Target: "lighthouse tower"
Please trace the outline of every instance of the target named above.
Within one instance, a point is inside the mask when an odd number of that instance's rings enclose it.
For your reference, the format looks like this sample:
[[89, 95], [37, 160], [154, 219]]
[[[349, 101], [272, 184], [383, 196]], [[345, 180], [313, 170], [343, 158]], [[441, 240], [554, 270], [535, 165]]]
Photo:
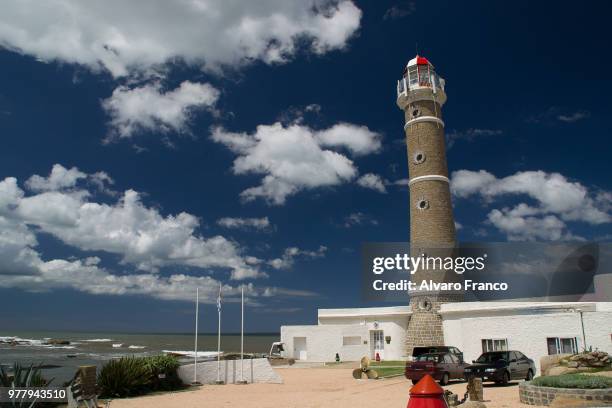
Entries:
[[[404, 111], [405, 121], [404, 127], [408, 154], [410, 205], [410, 236], [412, 256], [451, 256], [456, 239], [449, 184], [445, 146], [444, 125], [441, 108], [446, 101], [445, 82], [435, 71], [433, 65], [425, 58], [418, 55], [409, 61], [397, 86], [397, 105]], [[456, 293], [449, 293], [420, 290], [409, 292], [412, 312], [406, 335], [406, 353], [411, 354], [414, 346], [444, 345], [441, 317], [439, 313], [440, 304], [461, 300], [461, 296]], [[421, 281], [445, 282], [457, 280], [456, 273], [424, 268], [413, 274], [411, 280], [419, 285]]]

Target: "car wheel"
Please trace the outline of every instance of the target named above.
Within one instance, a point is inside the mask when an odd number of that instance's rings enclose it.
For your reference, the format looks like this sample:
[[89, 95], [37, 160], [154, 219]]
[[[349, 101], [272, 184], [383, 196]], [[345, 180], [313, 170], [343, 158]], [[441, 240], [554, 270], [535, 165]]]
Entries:
[[508, 371], [506, 371], [505, 373], [504, 371], [503, 377], [501, 383], [502, 385], [506, 385], [508, 384], [510, 380], [510, 376]]
[[534, 376], [532, 371], [533, 370], [529, 369], [527, 375], [525, 379], [526, 381], [530, 381], [532, 380]]
[[447, 385], [449, 381], [449, 375], [448, 373], [444, 373], [440, 381], [439, 380], [440, 385]]

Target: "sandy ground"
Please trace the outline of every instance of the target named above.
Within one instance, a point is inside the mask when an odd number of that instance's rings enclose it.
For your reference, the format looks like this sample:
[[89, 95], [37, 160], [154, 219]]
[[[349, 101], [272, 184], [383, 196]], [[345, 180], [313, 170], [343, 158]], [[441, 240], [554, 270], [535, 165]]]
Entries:
[[[379, 380], [354, 380], [351, 376], [351, 369], [343, 368], [332, 369], [326, 368], [277, 368], [285, 383], [281, 385], [265, 384], [231, 385], [216, 386], [212, 385], [201, 386], [198, 390], [111, 401], [110, 408], [160, 407], [192, 408], [213, 407], [294, 408], [339, 408], [406, 407], [409, 396], [409, 389], [412, 384], [402, 377]], [[508, 386], [502, 387], [485, 385], [484, 395], [487, 408], [518, 407], [532, 407], [520, 404], [518, 394], [518, 382]], [[461, 396], [465, 391], [466, 383], [450, 383], [447, 388]]]

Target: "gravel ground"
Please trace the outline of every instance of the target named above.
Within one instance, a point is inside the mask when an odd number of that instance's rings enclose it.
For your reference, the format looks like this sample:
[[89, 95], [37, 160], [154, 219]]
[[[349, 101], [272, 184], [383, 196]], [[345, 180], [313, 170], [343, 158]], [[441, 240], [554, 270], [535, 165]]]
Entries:
[[[281, 408], [353, 408], [392, 407], [403, 408], [407, 405], [411, 383], [402, 377], [379, 380], [352, 380], [351, 368], [278, 368], [276, 370], [284, 380], [284, 384], [255, 384], [243, 385], [203, 386], [196, 390], [112, 401], [109, 407], [114, 408], [160, 407], [178, 408], [225, 407]], [[488, 408], [517, 407], [527, 408], [531, 406], [519, 403], [518, 382], [504, 387], [485, 385], [484, 392], [485, 403]], [[466, 383], [450, 383], [447, 388], [461, 396], [465, 393]]]

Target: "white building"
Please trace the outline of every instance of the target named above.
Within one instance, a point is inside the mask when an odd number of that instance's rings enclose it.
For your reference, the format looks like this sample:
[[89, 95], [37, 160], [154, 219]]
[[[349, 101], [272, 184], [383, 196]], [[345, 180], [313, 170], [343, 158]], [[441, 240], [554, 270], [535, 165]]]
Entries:
[[[612, 302], [464, 302], [443, 304], [440, 311], [443, 322], [445, 344], [457, 347], [463, 351], [465, 360], [469, 362], [477, 357], [484, 351], [509, 349], [521, 351], [534, 360], [539, 372], [539, 358], [546, 355], [579, 351], [585, 346], [612, 353]], [[344, 309], [318, 309], [318, 325], [281, 326], [281, 340], [286, 346], [286, 355], [300, 360], [323, 362], [334, 361], [337, 352], [343, 361], [356, 361], [365, 355], [375, 359], [377, 352], [382, 359], [393, 360], [407, 359], [404, 343], [411, 312], [408, 306]]]

